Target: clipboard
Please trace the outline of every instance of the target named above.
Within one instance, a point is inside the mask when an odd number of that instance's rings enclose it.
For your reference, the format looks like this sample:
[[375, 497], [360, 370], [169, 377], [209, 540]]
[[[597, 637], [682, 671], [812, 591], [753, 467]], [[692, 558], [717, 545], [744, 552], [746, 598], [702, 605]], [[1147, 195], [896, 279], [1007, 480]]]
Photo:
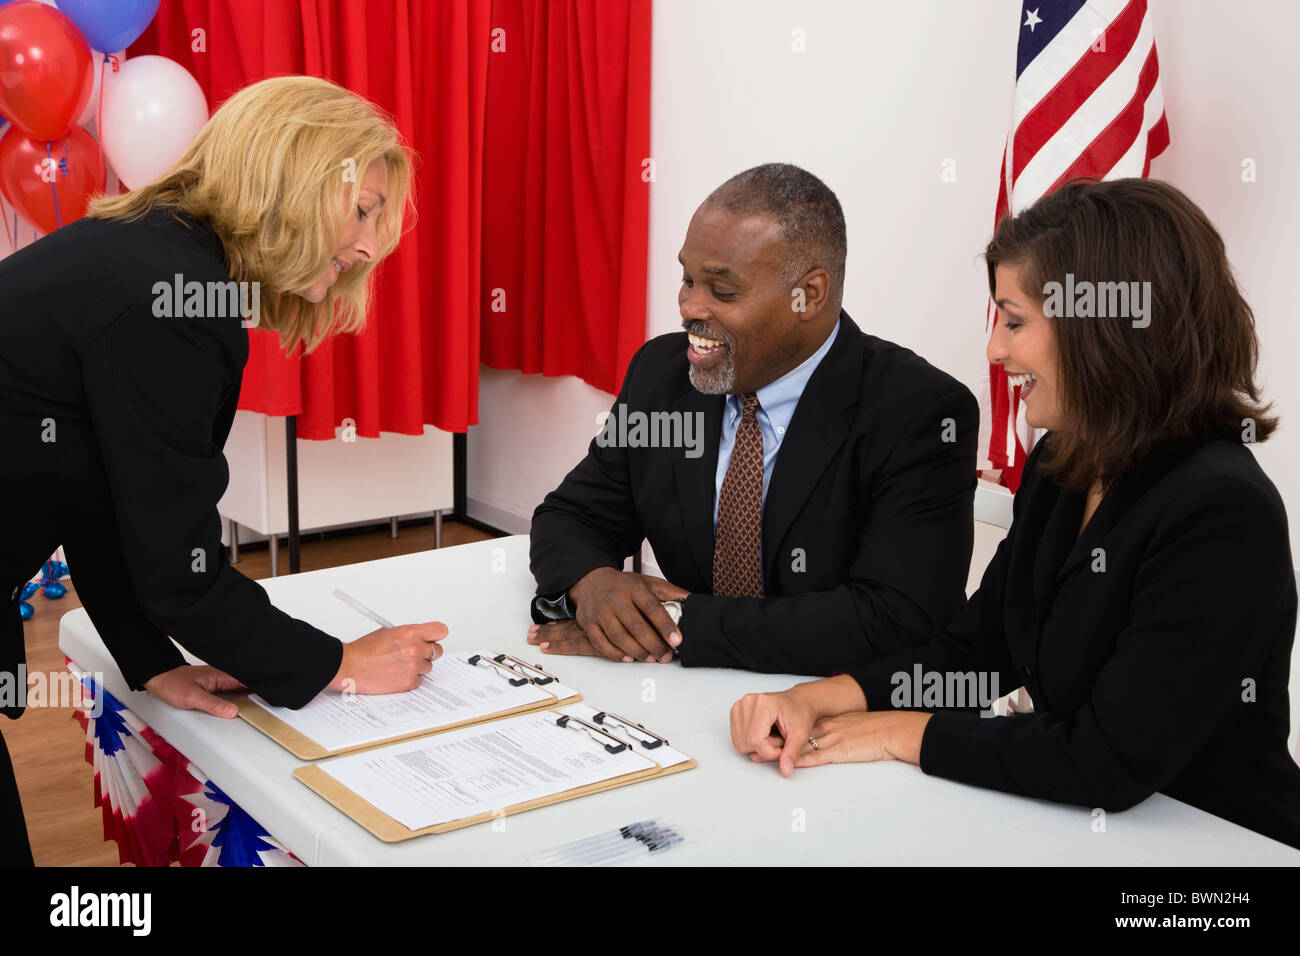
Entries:
[[240, 717], [300, 759], [315, 760], [383, 746], [419, 737], [434, 735], [510, 716], [572, 704], [581, 700], [581, 695], [538, 666], [529, 664], [514, 655], [479, 653], [468, 658], [470, 663], [497, 673], [500, 678], [514, 686], [530, 684], [549, 695], [549, 699], [513, 707], [484, 716], [399, 732], [383, 738], [330, 749], [317, 742], [256, 702], [247, 694], [232, 699], [239, 709]]
[[[327, 773], [319, 763], [294, 769], [294, 777], [384, 843], [395, 843], [423, 836], [453, 831], [495, 819], [666, 776], [695, 768], [698, 764], [696, 760], [672, 748], [666, 738], [652, 732], [643, 725], [607, 712], [581, 705], [549, 710], [559, 726], [565, 726], [561, 721], [580, 724], [634, 749], [655, 764], [643, 770], [580, 786], [559, 793], [494, 808], [451, 821], [413, 830], [392, 817]], [[656, 761], [653, 755], [657, 752], [663, 755], [672, 754], [674, 763]]]

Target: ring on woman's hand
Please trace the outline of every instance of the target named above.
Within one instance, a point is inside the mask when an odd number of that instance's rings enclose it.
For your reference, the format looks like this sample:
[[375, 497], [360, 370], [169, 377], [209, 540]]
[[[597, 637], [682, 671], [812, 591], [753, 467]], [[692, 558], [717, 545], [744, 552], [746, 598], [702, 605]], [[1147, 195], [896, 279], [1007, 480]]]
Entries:
[[808, 740], [812, 747], [814, 752], [820, 751], [820, 748], [817, 740], [815, 737], [809, 736]]

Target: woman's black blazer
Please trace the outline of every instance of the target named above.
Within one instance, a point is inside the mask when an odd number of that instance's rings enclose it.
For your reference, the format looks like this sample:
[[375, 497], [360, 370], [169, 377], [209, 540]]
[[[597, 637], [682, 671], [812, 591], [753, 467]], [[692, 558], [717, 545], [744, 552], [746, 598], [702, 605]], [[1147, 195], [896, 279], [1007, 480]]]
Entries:
[[157, 208], [137, 223], [79, 219], [0, 261], [0, 507], [7, 526], [0, 545], [0, 593], [9, 597], [8, 611], [0, 606], [0, 669], [12, 669], [25, 658], [15, 593], [57, 545], [64, 545], [77, 594], [132, 687], [184, 661], [166, 635], [275, 703], [300, 707], [335, 677], [343, 652], [339, 640], [272, 607], [263, 588], [228, 565], [216, 505], [229, 480], [223, 447], [235, 413], [249, 337], [236, 310], [204, 304], [203, 314], [171, 316], [164, 286], [230, 281], [223, 245], [210, 227]]
[[1034, 701], [1034, 714], [988, 719], [969, 712], [937, 711], [924, 732], [920, 760], [923, 771], [993, 789], [1108, 810], [1125, 810], [1157, 791], [1300, 848], [1300, 768], [1288, 752], [1288, 680], [1298, 607], [1285, 510], [1277, 491], [1244, 444], [1230, 440], [1165, 445], [1123, 478], [1078, 535], [1085, 496], [1066, 492], [1038, 469], [1051, 436], [1032, 453], [1014, 504], [1014, 522], [983, 576], [980, 588], [947, 631], [920, 651], [905, 652], [854, 671], [871, 709], [889, 709], [897, 672], [911, 672], [917, 661], [925, 672], [995, 672], [1002, 694], [1024, 684]]

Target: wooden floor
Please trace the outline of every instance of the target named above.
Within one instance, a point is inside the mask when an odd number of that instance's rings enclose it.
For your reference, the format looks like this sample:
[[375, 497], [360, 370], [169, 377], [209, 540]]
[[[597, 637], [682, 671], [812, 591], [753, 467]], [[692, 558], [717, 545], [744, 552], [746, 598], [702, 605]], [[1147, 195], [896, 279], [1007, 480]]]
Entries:
[[[85, 761], [84, 734], [71, 708], [31, 707], [18, 721], [0, 720], [0, 728], [12, 756], [37, 866], [119, 866], [116, 843], [104, 841], [101, 811], [93, 806], [92, 767]], [[433, 524], [403, 527], [397, 540], [389, 538], [387, 530], [328, 539], [304, 539], [300, 555], [303, 572], [426, 550], [434, 547]], [[64, 658], [57, 646], [59, 617], [80, 606], [73, 581], [63, 579], [69, 594], [56, 601], [47, 600], [39, 593], [30, 599], [36, 614], [25, 625], [28, 673], [57, 673], [65, 670]], [[254, 550], [244, 548], [237, 569], [253, 579], [269, 576], [269, 554], [265, 547]], [[486, 539], [491, 536], [467, 526], [445, 521], [443, 529], [443, 547]], [[287, 548], [281, 545], [279, 558], [282, 571], [288, 566]]]

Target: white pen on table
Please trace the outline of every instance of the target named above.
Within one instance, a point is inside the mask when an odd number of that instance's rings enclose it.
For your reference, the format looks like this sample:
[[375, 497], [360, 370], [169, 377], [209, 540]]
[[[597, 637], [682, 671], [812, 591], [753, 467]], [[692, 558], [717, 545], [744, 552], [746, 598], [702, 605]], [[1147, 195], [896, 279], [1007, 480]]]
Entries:
[[595, 847], [622, 843], [627, 839], [662, 824], [662, 819], [640, 821], [615, 830], [602, 833], [538, 852], [533, 855], [536, 860], [554, 860], [558, 862], [562, 859], [588, 850]]
[[352, 608], [378, 624], [384, 628], [391, 628], [395, 626], [376, 612], [336, 587], [333, 591], [333, 595]]
[[662, 817], [627, 825], [618, 829], [531, 854], [528, 861], [534, 866], [602, 866], [658, 854], [683, 841], [683, 837], [678, 831], [664, 824]]

